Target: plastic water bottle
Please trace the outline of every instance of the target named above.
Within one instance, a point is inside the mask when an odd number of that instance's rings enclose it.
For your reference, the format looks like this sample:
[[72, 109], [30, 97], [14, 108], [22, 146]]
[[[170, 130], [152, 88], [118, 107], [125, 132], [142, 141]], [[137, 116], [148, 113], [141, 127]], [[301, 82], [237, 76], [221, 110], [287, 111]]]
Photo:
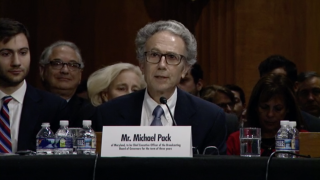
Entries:
[[73, 152], [73, 139], [72, 135], [69, 130], [68, 127], [69, 122], [66, 120], [61, 120], [60, 123], [60, 127], [57, 131], [55, 135], [56, 142], [55, 143], [55, 154], [61, 155], [62, 154], [72, 154]]
[[50, 124], [48, 123], [42, 123], [41, 127], [43, 128], [38, 132], [38, 133], [36, 137], [36, 149], [37, 155], [52, 155], [54, 150], [55, 138], [53, 131], [50, 128]]
[[94, 131], [91, 127], [91, 120], [83, 120], [83, 128], [80, 132], [79, 136], [77, 139], [77, 154], [94, 155], [95, 155], [96, 147], [96, 135]]
[[[294, 154], [299, 154], [299, 132], [296, 127], [296, 122], [294, 121], [290, 121], [289, 124], [289, 129], [290, 127], [289, 134], [289, 138], [291, 138], [291, 152], [296, 153]], [[289, 157], [294, 158], [296, 158], [296, 155], [293, 155], [289, 154]]]
[[[275, 137], [275, 147], [276, 151], [290, 151], [291, 149], [291, 139], [289, 139], [289, 129], [288, 124], [289, 126], [289, 121], [287, 120], [284, 120], [280, 121], [281, 128], [278, 131]], [[288, 158], [288, 154], [286, 153], [277, 153], [276, 156], [280, 158]]]

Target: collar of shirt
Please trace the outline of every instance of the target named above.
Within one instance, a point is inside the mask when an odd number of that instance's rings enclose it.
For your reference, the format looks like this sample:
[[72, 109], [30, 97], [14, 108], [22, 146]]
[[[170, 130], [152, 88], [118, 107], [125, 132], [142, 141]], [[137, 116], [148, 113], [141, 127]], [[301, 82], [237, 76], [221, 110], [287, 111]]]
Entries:
[[[152, 113], [156, 106], [160, 105], [164, 111], [164, 116], [162, 116], [166, 122], [165, 124], [170, 124], [171, 126], [173, 122], [169, 112], [168, 109], [165, 104], [159, 104], [151, 98], [149, 94], [148, 95], [148, 90], [146, 89], [144, 97], [144, 103], [146, 103], [146, 113], [148, 117], [149, 123], [150, 125], [153, 118], [153, 117]], [[176, 105], [177, 97], [177, 87], [174, 92], [170, 98], [168, 99], [167, 100], [167, 104], [169, 107], [172, 113], [173, 118], [174, 117], [175, 105]], [[161, 118], [162, 120], [163, 122], [163, 118]]]
[[[22, 86], [10, 95], [11, 96], [12, 96], [14, 100], [22, 104], [23, 104], [23, 100], [26, 92], [27, 86], [25, 81], [24, 79]], [[0, 90], [0, 101], [3, 97], [7, 96], [8, 96], [8, 95], [4, 93]], [[1, 105], [2, 107], [2, 102]]]

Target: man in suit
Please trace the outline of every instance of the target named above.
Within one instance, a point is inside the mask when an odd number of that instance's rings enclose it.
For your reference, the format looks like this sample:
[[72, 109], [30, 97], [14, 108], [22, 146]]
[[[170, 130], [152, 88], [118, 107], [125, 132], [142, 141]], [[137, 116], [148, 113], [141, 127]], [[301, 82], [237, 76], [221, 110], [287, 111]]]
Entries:
[[14, 153], [19, 150], [36, 150], [36, 136], [41, 127], [42, 122], [49, 122], [51, 125], [53, 130], [56, 131], [59, 125], [60, 113], [63, 111], [66, 104], [61, 98], [46, 92], [37, 89], [26, 83], [25, 78], [29, 72], [30, 60], [30, 54], [28, 40], [29, 34], [27, 29], [19, 22], [4, 18], [0, 18], [0, 100], [1, 111], [0, 126], [0, 153]]
[[[298, 80], [297, 68], [294, 62], [291, 61], [280, 55], [272, 55], [260, 63], [259, 67], [259, 71], [260, 77], [261, 77], [269, 73], [279, 74], [283, 74], [287, 76], [295, 85], [294, 89], [297, 91], [297, 78]], [[304, 111], [301, 111], [301, 114], [305, 123], [306, 127], [305, 125], [303, 128], [311, 132], [320, 132], [320, 122], [318, 118]]]
[[91, 119], [94, 113], [95, 109], [93, 105], [87, 100], [76, 95], [77, 88], [81, 81], [82, 72], [84, 67], [84, 64], [80, 52], [79, 48], [73, 43], [68, 41], [57, 41], [46, 48], [42, 53], [39, 63], [40, 76], [43, 84], [46, 90], [50, 92], [58, 95], [64, 99], [68, 102], [68, 113], [69, 127], [82, 127], [82, 120], [87, 119]]
[[165, 105], [160, 103], [160, 97], [167, 98], [167, 103], [174, 117], [178, 126], [192, 126], [192, 145], [202, 152], [208, 146], [216, 146], [223, 155], [226, 151], [226, 134], [225, 115], [222, 109], [211, 103], [189, 94], [177, 88], [180, 79], [184, 77], [190, 68], [196, 61], [196, 41], [194, 37], [184, 25], [176, 21], [170, 20], [168, 21], [160, 21], [148, 24], [138, 31], [136, 39], [136, 50], [138, 59], [147, 84], [147, 88], [143, 90], [111, 100], [98, 107], [97, 112], [98, 129], [101, 130], [103, 125], [116, 125], [151, 126], [155, 125], [164, 126], [170, 126], [174, 125], [168, 110]]

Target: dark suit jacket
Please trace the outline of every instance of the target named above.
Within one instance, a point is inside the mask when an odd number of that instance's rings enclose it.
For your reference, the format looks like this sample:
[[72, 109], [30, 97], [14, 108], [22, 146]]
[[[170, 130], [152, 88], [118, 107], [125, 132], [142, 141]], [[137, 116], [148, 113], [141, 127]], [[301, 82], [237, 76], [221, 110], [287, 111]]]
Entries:
[[227, 137], [234, 132], [238, 131], [239, 129], [239, 124], [238, 117], [234, 114], [232, 114], [226, 113], [226, 121], [227, 133]]
[[[93, 117], [95, 112], [95, 107], [87, 100], [83, 98], [81, 98], [76, 95], [74, 95], [69, 101], [67, 107], [67, 114], [69, 122], [69, 127], [81, 127], [83, 126], [82, 123], [83, 120], [92, 120]], [[93, 124], [95, 123], [93, 122], [92, 122]]]
[[[226, 153], [226, 136], [227, 134], [226, 129], [225, 114], [222, 109], [212, 103], [203, 100], [178, 89], [177, 92], [177, 100], [175, 109], [174, 118], [178, 126], [192, 126], [192, 137], [193, 147], [196, 147], [200, 152], [203, 152], [204, 148], [208, 146], [216, 146], [219, 150], [221, 155]], [[103, 126], [113, 125], [114, 126], [122, 126], [126, 125], [133, 126], [140, 126], [142, 108], [145, 90], [141, 90], [112, 100], [105, 103], [98, 107], [96, 116], [98, 125], [97, 127], [97, 131], [101, 131]]]
[[320, 119], [306, 112], [302, 111], [301, 110], [301, 114], [306, 124], [306, 128], [303, 128], [306, 130], [310, 132], [320, 132]]
[[18, 142], [18, 146], [17, 150], [31, 150], [36, 151], [36, 136], [41, 127], [42, 122], [49, 122], [53, 131], [56, 132], [59, 126], [59, 121], [64, 118], [64, 112], [66, 104], [65, 100], [53, 94], [43, 91], [37, 89], [28, 84], [27, 83], [27, 88], [23, 103], [23, 106], [21, 114], [19, 129]]

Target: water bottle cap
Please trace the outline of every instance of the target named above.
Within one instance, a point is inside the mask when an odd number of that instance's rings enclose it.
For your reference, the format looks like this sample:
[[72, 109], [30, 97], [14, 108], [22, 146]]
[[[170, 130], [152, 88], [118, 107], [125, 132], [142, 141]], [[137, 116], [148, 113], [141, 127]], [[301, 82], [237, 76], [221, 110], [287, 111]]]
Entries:
[[68, 126], [69, 125], [69, 121], [67, 120], [60, 120], [60, 126]]
[[49, 127], [50, 125], [50, 123], [46, 122], [44, 122], [44, 124], [43, 122], [41, 126], [44, 127]]
[[91, 126], [92, 123], [91, 120], [83, 120], [83, 126]]
[[290, 121], [289, 124], [290, 127], [296, 127], [296, 121]]
[[281, 120], [280, 123], [281, 127], [283, 125], [289, 125], [289, 120]]

